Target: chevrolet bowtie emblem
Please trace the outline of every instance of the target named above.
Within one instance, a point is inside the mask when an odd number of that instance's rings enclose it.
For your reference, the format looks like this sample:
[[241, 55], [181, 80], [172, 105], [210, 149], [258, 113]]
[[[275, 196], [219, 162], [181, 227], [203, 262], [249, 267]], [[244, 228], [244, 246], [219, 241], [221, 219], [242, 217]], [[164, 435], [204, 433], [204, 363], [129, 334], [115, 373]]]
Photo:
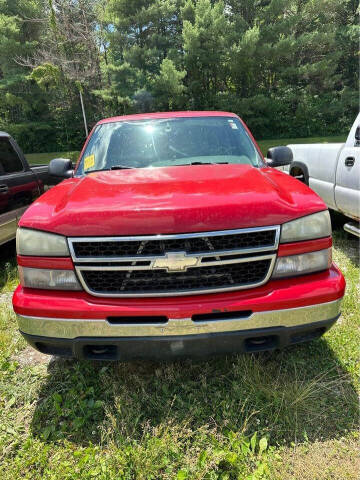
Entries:
[[157, 258], [153, 263], [152, 268], [155, 269], [165, 269], [171, 272], [175, 272], [186, 271], [190, 267], [196, 266], [198, 262], [198, 257], [187, 256], [186, 252], [167, 252], [164, 257]]

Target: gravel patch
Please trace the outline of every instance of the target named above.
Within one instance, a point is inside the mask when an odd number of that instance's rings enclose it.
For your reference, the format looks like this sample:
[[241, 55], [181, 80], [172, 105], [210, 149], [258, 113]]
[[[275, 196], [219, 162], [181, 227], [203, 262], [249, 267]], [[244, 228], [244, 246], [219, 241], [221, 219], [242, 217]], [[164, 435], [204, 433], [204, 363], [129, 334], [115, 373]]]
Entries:
[[[18, 353], [11, 358], [18, 362], [20, 366], [39, 365], [47, 365], [56, 358], [49, 355], [46, 355], [41, 353], [29, 346], [26, 347], [26, 348]], [[5, 293], [0, 293], [0, 307], [3, 306], [7, 307], [12, 308], [12, 292], [7, 292]]]
[[56, 357], [52, 357], [51, 355], [46, 355], [41, 353], [34, 349], [30, 346], [28, 346], [23, 350], [21, 351], [13, 357], [13, 360], [16, 360], [20, 366], [43, 365], [48, 365], [52, 361], [54, 361]]
[[9, 293], [0, 293], [0, 305], [5, 303], [11, 306], [11, 302], [13, 293], [11, 292], [7, 292]]

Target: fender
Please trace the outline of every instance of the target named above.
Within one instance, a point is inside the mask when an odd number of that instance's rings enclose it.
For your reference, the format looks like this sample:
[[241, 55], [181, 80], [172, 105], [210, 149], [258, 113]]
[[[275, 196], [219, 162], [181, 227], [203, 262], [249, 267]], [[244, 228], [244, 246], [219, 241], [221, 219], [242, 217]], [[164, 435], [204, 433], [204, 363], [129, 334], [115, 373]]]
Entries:
[[[291, 176], [296, 177], [296, 175], [294, 175], [294, 171], [297, 169], [301, 170], [302, 173], [304, 178], [303, 183], [306, 183], [304, 184], [309, 185], [309, 173], [307, 165], [305, 163], [298, 161], [293, 161], [291, 164], [290, 170], [289, 172]], [[298, 180], [302, 181], [301, 179]]]

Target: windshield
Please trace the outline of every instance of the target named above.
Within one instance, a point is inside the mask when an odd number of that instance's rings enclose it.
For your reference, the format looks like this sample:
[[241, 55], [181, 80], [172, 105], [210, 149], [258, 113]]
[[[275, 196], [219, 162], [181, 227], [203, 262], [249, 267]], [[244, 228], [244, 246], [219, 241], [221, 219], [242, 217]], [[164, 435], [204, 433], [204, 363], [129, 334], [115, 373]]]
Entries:
[[94, 131], [82, 156], [76, 174], [77, 176], [100, 170], [107, 170], [119, 168], [140, 168], [217, 163], [247, 164], [254, 166], [262, 165], [262, 160], [254, 144], [240, 121], [234, 117], [194, 117], [159, 119], [154, 119], [143, 121], [123, 121], [101, 124]]

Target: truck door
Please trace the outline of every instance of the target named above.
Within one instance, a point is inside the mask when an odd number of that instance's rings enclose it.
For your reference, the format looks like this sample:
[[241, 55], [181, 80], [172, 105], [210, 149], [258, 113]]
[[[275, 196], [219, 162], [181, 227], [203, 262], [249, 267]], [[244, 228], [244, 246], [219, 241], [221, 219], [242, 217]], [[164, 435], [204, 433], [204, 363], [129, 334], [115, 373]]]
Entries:
[[4, 171], [0, 161], [0, 215], [8, 210], [9, 196], [8, 189], [8, 185], [4, 183], [2, 179], [4, 178]]
[[337, 208], [346, 215], [358, 220], [360, 219], [360, 114], [352, 127], [346, 143], [339, 156], [336, 173], [335, 198]]
[[0, 245], [14, 238], [16, 231], [18, 220], [27, 207], [38, 194], [38, 184], [35, 175], [28, 167], [24, 165], [15, 147], [8, 136], [1, 136], [0, 139], [0, 231]]

